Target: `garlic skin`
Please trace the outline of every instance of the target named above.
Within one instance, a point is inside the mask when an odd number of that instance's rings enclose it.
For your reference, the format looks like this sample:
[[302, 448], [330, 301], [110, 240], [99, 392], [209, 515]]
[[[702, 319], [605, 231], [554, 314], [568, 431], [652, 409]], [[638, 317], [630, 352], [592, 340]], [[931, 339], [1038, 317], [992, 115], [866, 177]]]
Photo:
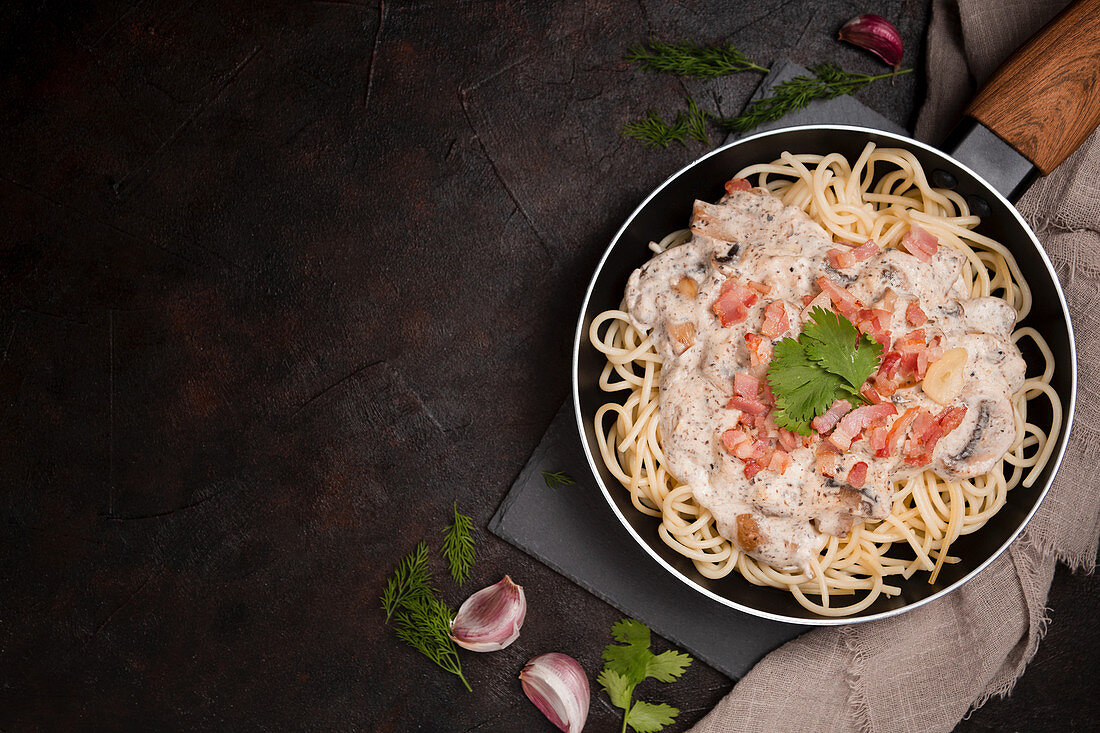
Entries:
[[872, 52], [896, 70], [900, 65], [903, 55], [903, 46], [900, 34], [896, 27], [881, 16], [870, 14], [864, 14], [851, 19], [840, 29], [839, 40], [847, 42]]
[[520, 673], [519, 677], [525, 694], [558, 729], [566, 733], [579, 733], [583, 728], [588, 714], [591, 695], [587, 677], [582, 667], [573, 657], [560, 653], [546, 653], [531, 659]]
[[518, 638], [527, 610], [526, 600], [522, 587], [517, 585], [506, 575], [502, 580], [471, 595], [460, 607], [451, 624], [450, 638], [461, 647], [476, 652], [486, 652], [504, 649]]

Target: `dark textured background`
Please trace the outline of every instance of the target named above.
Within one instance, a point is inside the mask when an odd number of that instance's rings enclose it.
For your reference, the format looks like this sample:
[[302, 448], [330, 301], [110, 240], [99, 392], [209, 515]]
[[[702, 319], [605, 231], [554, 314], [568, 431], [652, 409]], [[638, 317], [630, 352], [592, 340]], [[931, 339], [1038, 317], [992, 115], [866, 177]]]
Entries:
[[[867, 72], [881, 67], [871, 57], [832, 40], [841, 22], [873, 5], [849, 2], [660, 3], [369, 2], [257, 3], [238, 0], [7, 3], [0, 12], [0, 502], [0, 728], [355, 728], [375, 730], [547, 730], [514, 678], [527, 658], [552, 649], [574, 654], [594, 676], [615, 610], [482, 530], [474, 579], [464, 591], [440, 582], [450, 602], [508, 572], [526, 587], [531, 610], [521, 639], [502, 653], [463, 656], [474, 694], [396, 641], [382, 622], [376, 596], [397, 558], [424, 537], [436, 544], [454, 498], [483, 528], [567, 392], [568, 341], [586, 278], [611, 234], [647, 191], [705, 147], [647, 151], [615, 131], [650, 107], [673, 112], [686, 88], [726, 112], [736, 112], [761, 78], [753, 73], [704, 84], [641, 74], [620, 61], [623, 46], [649, 37], [733, 41], [756, 60], [833, 61]], [[960, 727], [966, 731], [1084, 726], [1100, 717], [1094, 674], [1100, 651], [1096, 579], [1059, 571], [1053, 586], [1050, 635], [1011, 698], [992, 702]], [[681, 723], [694, 722], [730, 688], [730, 681], [698, 662], [679, 685], [645, 690], [682, 708]], [[902, 125], [911, 126], [923, 87], [916, 73], [863, 91], [859, 99]], [[927, 2], [881, 3], [907, 39], [907, 64], [920, 63]], [[617, 716], [603, 695], [594, 695], [589, 730], [617, 730]]]

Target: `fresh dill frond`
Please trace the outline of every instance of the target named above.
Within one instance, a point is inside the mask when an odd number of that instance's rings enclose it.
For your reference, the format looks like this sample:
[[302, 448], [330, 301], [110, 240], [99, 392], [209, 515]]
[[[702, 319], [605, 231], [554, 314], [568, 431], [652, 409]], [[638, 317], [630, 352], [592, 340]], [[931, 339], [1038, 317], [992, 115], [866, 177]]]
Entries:
[[812, 68], [812, 76], [800, 75], [776, 85], [769, 96], [753, 101], [743, 114], [730, 118], [714, 118], [716, 123], [724, 129], [739, 132], [745, 132], [767, 122], [779, 119], [793, 111], [804, 108], [811, 102], [818, 99], [827, 99], [854, 93], [871, 82], [913, 72], [912, 68], [872, 75], [844, 71], [833, 64], [825, 63]]
[[445, 537], [442, 549], [442, 554], [447, 561], [451, 575], [457, 584], [461, 585], [467, 580], [474, 565], [475, 557], [475, 543], [472, 535], [473, 525], [472, 519], [457, 510], [457, 500], [454, 504], [454, 521], [443, 530]]
[[555, 489], [565, 485], [571, 485], [575, 483], [574, 479], [568, 474], [564, 472], [552, 472], [542, 471], [541, 473], [547, 486], [552, 489]]
[[704, 109], [693, 99], [689, 98], [687, 112], [680, 112], [672, 123], [664, 121], [653, 109], [649, 111], [645, 119], [624, 125], [620, 133], [625, 137], [641, 141], [648, 147], [666, 147], [673, 142], [684, 144], [690, 139], [709, 144], [706, 128], [707, 121], [712, 115]]
[[413, 552], [401, 560], [393, 574], [388, 580], [381, 598], [381, 603], [388, 622], [396, 611], [406, 605], [417, 600], [432, 597], [436, 591], [432, 585], [431, 571], [428, 565], [429, 551], [427, 544], [422, 541]]
[[468, 691], [472, 689], [463, 674], [455, 643], [450, 638], [450, 625], [453, 618], [452, 611], [441, 601], [430, 594], [406, 600], [394, 617], [396, 632], [400, 639], [445, 670], [459, 677]]
[[731, 43], [723, 45], [701, 46], [691, 41], [670, 43], [652, 40], [647, 43], [630, 47], [625, 55], [627, 61], [637, 63], [646, 70], [698, 78], [713, 78], [746, 71], [769, 72], [768, 68], [755, 64]]

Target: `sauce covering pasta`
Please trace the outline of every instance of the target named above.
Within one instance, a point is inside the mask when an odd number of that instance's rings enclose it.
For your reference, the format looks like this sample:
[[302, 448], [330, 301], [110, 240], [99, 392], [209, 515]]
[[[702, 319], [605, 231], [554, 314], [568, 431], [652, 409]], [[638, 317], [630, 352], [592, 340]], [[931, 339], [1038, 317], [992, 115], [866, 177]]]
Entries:
[[[996, 297], [971, 298], [961, 273], [965, 257], [915, 226], [899, 248], [882, 249], [872, 241], [856, 247], [837, 242], [801, 209], [785, 205], [769, 192], [735, 178], [718, 204], [695, 202], [689, 241], [660, 253], [632, 274], [626, 292], [626, 309], [634, 326], [650, 334], [661, 358], [659, 412], [664, 464], [714, 517], [719, 533], [752, 557], [774, 567], [811, 573], [810, 561], [820, 546], [820, 535], [844, 536], [859, 519], [884, 519], [891, 511], [895, 482], [929, 468], [948, 481], [977, 476], [992, 469], [1013, 444], [1017, 435], [1012, 397], [1024, 384], [1025, 363], [1010, 337], [1018, 315], [1008, 303]], [[864, 405], [841, 399], [816, 419], [808, 437], [777, 426], [767, 372], [773, 347], [782, 338], [796, 338], [816, 306], [841, 314], [883, 347], [880, 365], [860, 391]]]

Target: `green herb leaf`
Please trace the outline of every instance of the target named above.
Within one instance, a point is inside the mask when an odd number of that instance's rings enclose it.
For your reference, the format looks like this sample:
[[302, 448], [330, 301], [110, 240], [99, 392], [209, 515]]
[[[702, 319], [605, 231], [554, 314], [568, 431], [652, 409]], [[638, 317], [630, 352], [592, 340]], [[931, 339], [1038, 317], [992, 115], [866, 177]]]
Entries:
[[624, 618], [612, 625], [612, 636], [615, 640], [629, 645], [642, 646], [647, 648], [650, 644], [651, 636], [650, 630], [643, 624], [633, 619], [628, 618]]
[[665, 683], [673, 682], [684, 673], [693, 660], [689, 655], [672, 650], [668, 650], [652, 657], [647, 664], [646, 671], [646, 677], [652, 678]]
[[428, 565], [429, 551], [426, 542], [421, 542], [414, 551], [400, 562], [394, 573], [388, 580], [381, 598], [381, 603], [388, 622], [396, 610], [412, 601], [432, 596], [436, 592], [432, 585], [431, 571]]
[[542, 471], [541, 473], [547, 486], [552, 489], [555, 489], [565, 485], [571, 485], [575, 483], [574, 479], [568, 474], [564, 472], [552, 472]]
[[454, 521], [443, 530], [445, 535], [442, 552], [447, 561], [451, 575], [460, 586], [467, 580], [474, 565], [475, 559], [474, 539], [472, 535], [473, 525], [472, 519], [457, 510], [457, 500], [454, 504]]
[[810, 313], [811, 321], [804, 326], [803, 333], [806, 355], [831, 373], [843, 377], [852, 391], [858, 393], [864, 382], [878, 367], [883, 346], [858, 330], [848, 319], [824, 308], [816, 307]]
[[911, 68], [874, 75], [847, 72], [832, 64], [824, 63], [812, 68], [812, 76], [800, 75], [779, 84], [772, 88], [770, 95], [754, 101], [741, 115], [731, 118], [716, 118], [717, 124], [725, 129], [740, 132], [747, 131], [765, 122], [776, 120], [791, 112], [803, 108], [816, 99], [829, 99], [843, 95], [852, 94], [873, 81], [911, 73]]
[[637, 700], [626, 715], [626, 724], [639, 733], [656, 733], [666, 726], [672, 724], [680, 711], [676, 708], [663, 703], [655, 704]]
[[607, 693], [613, 705], [624, 710], [623, 731], [629, 726], [640, 733], [655, 732], [672, 722], [679, 711], [671, 706], [640, 701], [631, 704], [634, 688], [647, 677], [662, 682], [674, 682], [693, 661], [689, 655], [670, 650], [656, 655], [649, 648], [651, 637], [649, 628], [634, 619], [623, 619], [612, 625], [612, 636], [619, 644], [610, 644], [603, 651], [602, 655], [606, 663], [597, 680]]
[[729, 42], [724, 45], [701, 46], [691, 41], [668, 43], [652, 40], [645, 44], [630, 47], [625, 57], [627, 61], [638, 63], [644, 69], [689, 77], [710, 78], [747, 71], [758, 71], [767, 73], [769, 69], [755, 64]]
[[800, 341], [785, 337], [774, 346], [773, 357], [767, 372], [767, 379], [773, 393], [776, 407], [773, 416], [779, 426], [802, 435], [810, 435], [810, 420], [827, 410], [835, 400], [838, 393], [843, 391], [844, 381], [840, 376], [830, 373], [818, 363], [810, 359]]
[[462, 672], [456, 646], [449, 636], [450, 626], [453, 616], [451, 610], [441, 601], [433, 596], [408, 599], [395, 613], [394, 620], [397, 635], [404, 642], [430, 659], [443, 669], [458, 676], [467, 689], [472, 690]]
[[628, 682], [623, 676], [611, 669], [605, 667], [597, 677], [597, 681], [607, 693], [613, 705], [626, 710], [630, 705], [630, 698], [635, 685]]
[[767, 373], [767, 379], [774, 395], [776, 408], [773, 415], [779, 426], [803, 435], [810, 435], [810, 422], [829, 408], [836, 399], [846, 399], [855, 404], [865, 402], [858, 390], [878, 367], [882, 346], [861, 333], [846, 317], [816, 306], [811, 312], [811, 318], [797, 339], [785, 338], [776, 343]]
[[647, 673], [649, 661], [655, 655], [648, 649], [648, 642], [645, 646], [631, 645], [608, 645], [601, 654], [606, 663], [605, 668], [615, 671], [624, 677], [631, 685], [635, 685], [645, 679]]

